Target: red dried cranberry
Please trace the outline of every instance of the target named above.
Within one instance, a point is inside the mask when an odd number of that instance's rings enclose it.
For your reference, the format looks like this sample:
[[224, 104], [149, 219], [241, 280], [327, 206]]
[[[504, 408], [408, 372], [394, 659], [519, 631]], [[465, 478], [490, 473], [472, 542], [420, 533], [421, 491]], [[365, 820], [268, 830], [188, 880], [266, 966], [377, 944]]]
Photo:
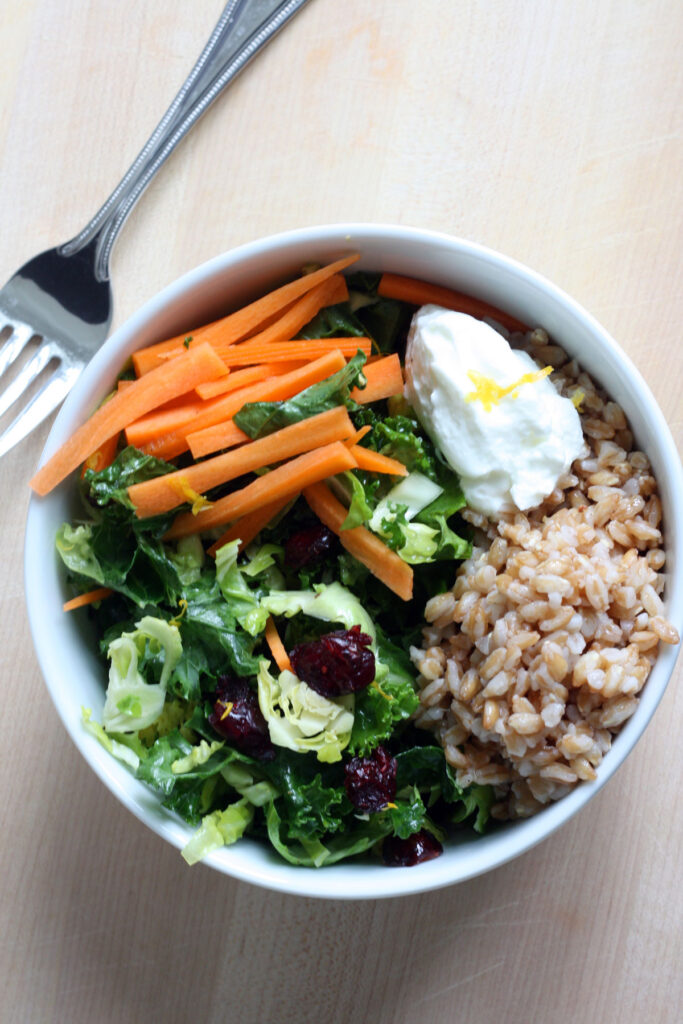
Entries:
[[397, 760], [389, 754], [383, 746], [378, 746], [369, 757], [354, 757], [345, 766], [345, 788], [349, 799], [354, 806], [362, 811], [380, 811], [395, 798], [396, 790]]
[[212, 713], [209, 717], [209, 721], [213, 728], [239, 750], [260, 760], [271, 760], [275, 755], [275, 749], [270, 739], [267, 724], [259, 706], [257, 696], [245, 680], [224, 676], [219, 679]]
[[295, 674], [319, 694], [328, 698], [332, 698], [364, 689], [375, 679], [375, 656], [369, 648], [371, 638], [360, 631], [360, 626], [355, 625], [349, 630], [338, 630], [322, 636], [319, 640], [297, 645], [288, 653]]
[[382, 858], [385, 865], [391, 867], [409, 867], [435, 858], [443, 854], [443, 848], [440, 842], [427, 830], [423, 829], [404, 839], [394, 836], [385, 838], [382, 848]]
[[285, 563], [291, 569], [298, 570], [309, 564], [322, 558], [331, 548], [335, 541], [335, 535], [325, 526], [321, 522], [300, 530], [290, 536], [286, 542], [284, 555]]

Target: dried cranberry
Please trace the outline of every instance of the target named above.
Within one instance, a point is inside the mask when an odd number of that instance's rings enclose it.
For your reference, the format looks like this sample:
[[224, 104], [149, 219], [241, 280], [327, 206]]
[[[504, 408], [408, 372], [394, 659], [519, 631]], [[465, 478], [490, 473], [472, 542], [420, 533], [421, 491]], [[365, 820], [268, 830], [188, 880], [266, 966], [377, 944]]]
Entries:
[[321, 522], [300, 530], [290, 536], [285, 544], [285, 563], [289, 568], [297, 570], [323, 557], [331, 548], [335, 541], [335, 535], [325, 526]]
[[332, 698], [364, 689], [375, 679], [375, 656], [369, 648], [371, 638], [360, 631], [360, 626], [355, 625], [349, 630], [338, 630], [322, 636], [318, 640], [297, 645], [289, 654], [293, 669], [297, 676], [322, 696]]
[[257, 696], [245, 680], [225, 676], [219, 678], [213, 711], [209, 717], [209, 722], [216, 731], [241, 751], [261, 760], [271, 760], [275, 755], [275, 749], [270, 739], [267, 724], [259, 706]]
[[423, 829], [404, 839], [394, 836], [385, 838], [382, 848], [382, 858], [385, 865], [391, 867], [409, 867], [436, 858], [442, 854], [443, 848], [440, 842], [427, 830]]
[[345, 766], [345, 788], [349, 799], [354, 806], [362, 811], [380, 811], [395, 798], [396, 790], [397, 760], [389, 754], [383, 746], [378, 746], [369, 757], [354, 757]]

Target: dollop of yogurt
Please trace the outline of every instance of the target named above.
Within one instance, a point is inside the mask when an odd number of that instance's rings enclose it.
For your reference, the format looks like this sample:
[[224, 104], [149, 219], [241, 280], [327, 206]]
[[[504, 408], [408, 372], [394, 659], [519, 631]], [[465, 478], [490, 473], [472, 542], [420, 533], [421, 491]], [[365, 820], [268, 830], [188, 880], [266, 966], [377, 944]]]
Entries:
[[583, 450], [584, 440], [579, 415], [572, 401], [559, 395], [547, 376], [526, 353], [512, 349], [503, 335], [482, 321], [432, 304], [420, 308], [413, 318], [407, 343], [405, 394], [424, 427], [453, 470], [459, 475], [468, 506], [487, 515], [535, 507], [552, 492], [558, 480]]

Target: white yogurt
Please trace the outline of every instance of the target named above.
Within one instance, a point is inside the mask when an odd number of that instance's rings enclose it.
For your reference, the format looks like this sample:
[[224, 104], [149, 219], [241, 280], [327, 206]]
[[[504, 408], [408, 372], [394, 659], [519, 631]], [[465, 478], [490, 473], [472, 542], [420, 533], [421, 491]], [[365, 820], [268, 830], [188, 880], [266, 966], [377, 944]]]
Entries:
[[[513, 350], [501, 334], [478, 319], [429, 304], [418, 310], [411, 323], [406, 356], [406, 396], [424, 427], [460, 479], [469, 508], [491, 515], [516, 508], [522, 510], [537, 506], [552, 490], [583, 449], [584, 441], [579, 415], [571, 400], [559, 396], [549, 378], [537, 379], [538, 367], [527, 353]], [[533, 375], [533, 382], [518, 383], [527, 374]], [[515, 389], [503, 395], [502, 391], [516, 384]]]

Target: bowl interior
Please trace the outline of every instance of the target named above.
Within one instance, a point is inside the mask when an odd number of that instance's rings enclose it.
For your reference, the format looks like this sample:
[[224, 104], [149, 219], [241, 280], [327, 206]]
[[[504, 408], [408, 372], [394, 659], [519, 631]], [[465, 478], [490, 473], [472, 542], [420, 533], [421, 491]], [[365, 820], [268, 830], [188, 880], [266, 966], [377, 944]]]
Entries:
[[[216, 318], [296, 274], [304, 262], [327, 262], [355, 249], [362, 254], [358, 268], [411, 275], [477, 295], [529, 323], [542, 325], [625, 409], [639, 446], [647, 452], [658, 480], [663, 507], [669, 565], [676, 565], [683, 532], [683, 483], [680, 461], [664, 418], [638, 372], [600, 325], [567, 295], [524, 266], [480, 246], [443, 235], [413, 229], [375, 225], [338, 225], [295, 231], [261, 240], [224, 254], [185, 275], [150, 301], [112, 336], [94, 358], [61, 409], [49, 437], [43, 458], [58, 448], [110, 388], [125, 361], [135, 349]], [[504, 826], [484, 837], [468, 837], [450, 846], [440, 858], [408, 870], [389, 871], [373, 861], [343, 864], [319, 870], [288, 866], [262, 845], [247, 839], [210, 855], [206, 862], [219, 870], [255, 884], [302, 895], [344, 898], [382, 897], [422, 891], [467, 879], [501, 864], [533, 846], [567, 820], [597, 792], [628, 754], [655, 710], [674, 666], [676, 651], [668, 647], [661, 652], [632, 718], [628, 721], [600, 766], [596, 782], [582, 784], [569, 795], [531, 819]], [[54, 548], [55, 531], [62, 522], [79, 514], [70, 481], [43, 499], [31, 498], [26, 529], [25, 570], [29, 618], [39, 662], [54, 704], [77, 747], [110, 790], [139, 818], [178, 848], [186, 844], [189, 828], [159, 805], [156, 795], [138, 782], [81, 727], [81, 707], [91, 707], [96, 718], [101, 710], [106, 679], [83, 617], [63, 615], [64, 581]], [[665, 598], [669, 617], [680, 630], [683, 620], [683, 579], [669, 575]]]

